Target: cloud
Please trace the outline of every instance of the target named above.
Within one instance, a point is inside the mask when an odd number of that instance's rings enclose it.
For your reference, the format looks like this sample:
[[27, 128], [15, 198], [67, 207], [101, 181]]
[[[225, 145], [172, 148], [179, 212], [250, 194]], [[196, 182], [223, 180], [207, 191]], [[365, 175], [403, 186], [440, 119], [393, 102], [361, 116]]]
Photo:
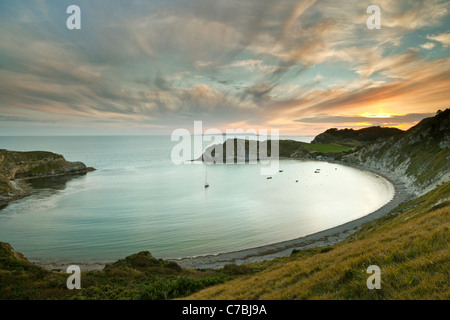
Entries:
[[[427, 113], [449, 101], [450, 62], [447, 56], [436, 58], [432, 49], [439, 42], [444, 48], [450, 44], [449, 34], [441, 24], [448, 17], [449, 1], [378, 1], [382, 11], [382, 29], [374, 31], [366, 28], [366, 4], [359, 1], [349, 1], [239, 0], [203, 0], [160, 2], [137, 0], [131, 6], [120, 1], [112, 2], [107, 10], [97, 2], [82, 1], [83, 23], [81, 32], [71, 32], [65, 29], [65, 15], [59, 14], [63, 5], [48, 6], [45, 1], [25, 5], [17, 1], [3, 0], [0, 23], [0, 111], [2, 124], [21, 122], [29, 126], [27, 119], [107, 125], [175, 127], [187, 124], [191, 121], [204, 119], [218, 125], [245, 123], [249, 125], [286, 127], [309, 124], [292, 119], [314, 119], [319, 114], [329, 114], [333, 117], [390, 109], [396, 114]], [[423, 42], [424, 29], [429, 34]]]
[[395, 28], [400, 28], [404, 30], [416, 30], [425, 27], [433, 26], [443, 21], [448, 14], [450, 6], [448, 1], [442, 0], [412, 1], [394, 1], [385, 0], [378, 2], [382, 12], [382, 27]]
[[420, 47], [427, 50], [430, 50], [435, 47], [435, 43], [429, 42], [423, 44], [421, 44]]
[[414, 114], [398, 115], [392, 115], [388, 117], [376, 117], [354, 116], [334, 116], [320, 115], [315, 117], [311, 117], [294, 120], [295, 122], [310, 123], [332, 124], [355, 123], [369, 123], [374, 126], [377, 125], [393, 124], [404, 123], [411, 123], [415, 122], [420, 121], [425, 118], [435, 115], [431, 113], [412, 113]]
[[450, 32], [445, 32], [447, 33], [443, 33], [436, 35], [427, 35], [427, 39], [432, 40], [439, 42], [445, 47], [449, 47], [450, 45]]
[[230, 64], [229, 64], [223, 67], [226, 68], [244, 68], [251, 72], [258, 71], [266, 72], [269, 71], [274, 70], [274, 66], [271, 66], [264, 64], [264, 61], [259, 59], [248, 59], [246, 60], [242, 60], [234, 61]]

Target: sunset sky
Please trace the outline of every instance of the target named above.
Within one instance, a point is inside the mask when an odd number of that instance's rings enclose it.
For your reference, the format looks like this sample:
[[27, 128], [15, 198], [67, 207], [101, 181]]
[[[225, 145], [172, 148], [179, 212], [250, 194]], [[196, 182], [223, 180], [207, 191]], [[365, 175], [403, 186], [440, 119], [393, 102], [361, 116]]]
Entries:
[[[55, 1], [30, 1], [0, 0], [0, 135], [74, 135], [171, 134], [177, 127], [192, 130], [194, 121], [201, 120], [205, 129], [279, 129], [282, 135], [315, 135], [329, 128], [360, 128], [374, 125], [391, 126], [407, 129], [422, 119], [450, 106], [450, 1], [425, 0], [421, 1], [377, 1], [203, 0]], [[68, 5], [78, 5], [81, 9], [81, 30], [69, 30], [66, 26]], [[381, 8], [381, 29], [369, 30], [366, 25], [367, 7], [374, 4]]]

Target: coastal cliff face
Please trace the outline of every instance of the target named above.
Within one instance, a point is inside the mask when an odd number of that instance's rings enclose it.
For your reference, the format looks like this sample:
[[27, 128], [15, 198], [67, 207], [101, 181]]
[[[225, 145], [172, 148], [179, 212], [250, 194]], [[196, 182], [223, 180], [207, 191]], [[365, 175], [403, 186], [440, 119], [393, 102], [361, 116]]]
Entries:
[[417, 195], [421, 195], [433, 189], [437, 186], [450, 180], [450, 109], [443, 111], [439, 111], [434, 117], [423, 119], [420, 123], [401, 134], [396, 135], [384, 140], [368, 145], [354, 153], [344, 156], [342, 160], [385, 172], [395, 177], [406, 184]]
[[0, 205], [3, 205], [13, 200], [29, 195], [31, 191], [27, 186], [20, 182], [23, 180], [66, 175], [84, 174], [95, 169], [88, 167], [83, 162], [67, 162], [63, 156], [54, 153], [41, 151], [27, 152], [18, 152], [1, 149], [0, 152]]

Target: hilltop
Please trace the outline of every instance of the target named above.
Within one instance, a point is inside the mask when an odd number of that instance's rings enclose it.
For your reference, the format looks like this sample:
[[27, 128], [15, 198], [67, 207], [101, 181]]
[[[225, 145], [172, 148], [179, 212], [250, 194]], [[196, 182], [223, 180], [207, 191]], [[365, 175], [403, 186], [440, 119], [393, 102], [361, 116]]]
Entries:
[[96, 169], [88, 167], [82, 162], [67, 162], [63, 156], [55, 153], [42, 151], [24, 152], [9, 151], [4, 149], [0, 149], [0, 206], [4, 206], [11, 201], [30, 195], [32, 191], [24, 181], [32, 179], [71, 175], [80, 175]]
[[339, 130], [334, 128], [329, 129], [315, 137], [311, 144], [332, 144], [351, 147], [361, 147], [368, 144], [393, 136], [403, 133], [404, 131], [396, 128], [375, 126], [375, 127], [362, 128], [358, 130], [350, 129], [343, 129]]

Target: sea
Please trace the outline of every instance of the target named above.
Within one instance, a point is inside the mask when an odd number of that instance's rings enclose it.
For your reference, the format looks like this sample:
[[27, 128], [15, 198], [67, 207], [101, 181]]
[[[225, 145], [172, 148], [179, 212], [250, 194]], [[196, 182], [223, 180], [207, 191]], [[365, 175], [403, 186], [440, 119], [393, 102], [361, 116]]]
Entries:
[[[81, 161], [97, 170], [81, 176], [31, 181], [32, 187], [36, 189], [35, 194], [11, 203], [0, 211], [0, 241], [9, 243], [31, 261], [41, 263], [104, 263], [114, 261], [141, 251], [150, 251], [154, 257], [168, 259], [208, 255], [241, 250], [298, 238], [346, 223], [375, 211], [393, 198], [394, 188], [391, 183], [373, 173], [326, 161], [280, 160], [279, 170], [269, 178], [261, 172], [264, 164], [208, 164], [185, 161], [180, 164], [174, 163], [172, 152], [181, 141], [173, 141], [169, 136], [90, 136], [0, 137], [0, 149], [19, 151], [45, 150], [61, 154], [69, 161]], [[309, 143], [313, 137], [279, 137]], [[193, 153], [183, 155], [186, 159], [200, 156]], [[203, 141], [202, 151], [212, 142]]]

